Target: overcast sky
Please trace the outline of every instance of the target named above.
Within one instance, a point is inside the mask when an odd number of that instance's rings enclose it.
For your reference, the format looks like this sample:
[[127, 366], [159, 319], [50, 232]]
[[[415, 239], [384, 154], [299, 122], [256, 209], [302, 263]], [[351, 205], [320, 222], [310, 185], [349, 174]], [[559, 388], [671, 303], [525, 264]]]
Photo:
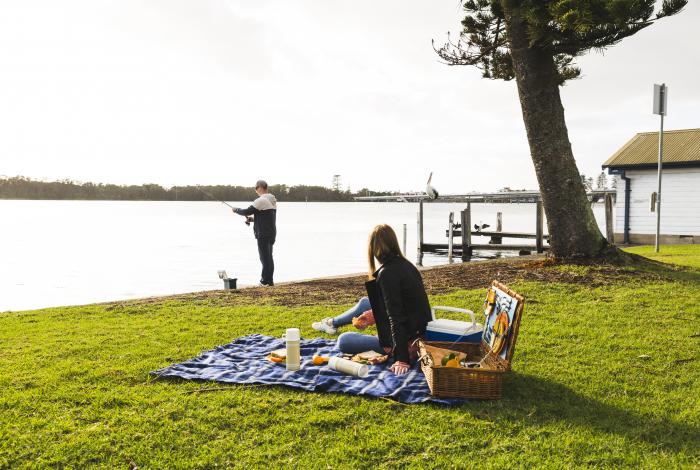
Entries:
[[[64, 1], [4, 0], [0, 4], [0, 175], [131, 184], [251, 184], [260, 177], [272, 183], [330, 185], [333, 174], [341, 174], [343, 187], [403, 190], [421, 190], [431, 170], [434, 184], [441, 192], [491, 191], [502, 187], [537, 188], [514, 82], [483, 80], [476, 68], [443, 66], [431, 48], [431, 38], [442, 42], [447, 31], [458, 32], [463, 14], [456, 0], [308, 1], [277, 0], [109, 0]], [[700, 128], [700, 2], [694, 1], [679, 15], [661, 21], [606, 51], [579, 58], [584, 76], [561, 89], [569, 131], [580, 172], [593, 175], [599, 172], [601, 163], [637, 132], [658, 130], [658, 117], [651, 113], [653, 83], [667, 82], [669, 89], [669, 111], [665, 129]]]

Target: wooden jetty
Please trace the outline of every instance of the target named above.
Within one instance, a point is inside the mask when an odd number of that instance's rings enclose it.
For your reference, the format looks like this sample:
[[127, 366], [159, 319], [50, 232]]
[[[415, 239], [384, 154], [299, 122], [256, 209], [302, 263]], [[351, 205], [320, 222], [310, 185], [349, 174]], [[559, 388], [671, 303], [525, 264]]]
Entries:
[[[541, 199], [539, 191], [501, 191], [494, 193], [441, 194], [439, 199], [433, 202], [466, 202], [468, 201], [476, 203], [534, 203]], [[356, 201], [361, 202], [421, 202], [419, 201], [432, 202], [425, 193], [405, 193], [403, 194], [395, 194], [376, 196], [359, 196], [352, 198]], [[616, 190], [593, 190], [586, 193], [590, 202], [601, 202], [609, 195], [616, 198]]]
[[[548, 249], [549, 235], [544, 234], [544, 214], [542, 201], [538, 196], [535, 200], [535, 233], [511, 232], [503, 232], [502, 227], [502, 213], [497, 213], [497, 226], [495, 231], [472, 230], [471, 206], [472, 202], [492, 202], [489, 198], [474, 199], [470, 197], [466, 201], [466, 208], [460, 212], [460, 223], [454, 223], [454, 213], [450, 212], [446, 233], [447, 243], [426, 243], [424, 239], [423, 227], [424, 213], [424, 200], [419, 200], [419, 209], [417, 217], [417, 265], [422, 265], [424, 253], [428, 252], [446, 254], [450, 263], [457, 253], [463, 261], [469, 260], [473, 255], [474, 250], [505, 251], [517, 251], [521, 254], [529, 254], [533, 252], [541, 253]], [[606, 237], [611, 244], [613, 240], [613, 191], [600, 191], [605, 202]], [[502, 244], [502, 238], [534, 239], [536, 244]], [[473, 237], [490, 237], [489, 244], [480, 244], [471, 242]], [[460, 238], [460, 243], [456, 244], [454, 238]]]

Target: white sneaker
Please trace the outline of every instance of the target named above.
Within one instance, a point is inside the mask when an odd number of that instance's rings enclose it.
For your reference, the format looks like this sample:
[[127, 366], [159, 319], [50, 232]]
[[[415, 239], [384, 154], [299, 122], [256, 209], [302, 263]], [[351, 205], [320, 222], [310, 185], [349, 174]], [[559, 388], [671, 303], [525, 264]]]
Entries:
[[336, 334], [337, 330], [333, 325], [332, 318], [329, 317], [317, 322], [312, 323], [312, 328], [315, 330], [324, 332], [330, 335]]

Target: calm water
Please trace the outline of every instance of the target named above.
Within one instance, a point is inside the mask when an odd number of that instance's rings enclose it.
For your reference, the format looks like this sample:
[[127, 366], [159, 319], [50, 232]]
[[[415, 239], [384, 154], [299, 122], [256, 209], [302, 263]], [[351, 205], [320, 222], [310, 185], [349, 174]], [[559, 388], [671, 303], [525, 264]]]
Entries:
[[[242, 285], [258, 284], [260, 268], [252, 229], [222, 204], [207, 202], [34, 201], [0, 201], [0, 311], [21, 310], [217, 289], [223, 287], [216, 270], [224, 269]], [[407, 255], [415, 262], [417, 203], [278, 203], [278, 237], [275, 247], [275, 281], [279, 282], [366, 271], [366, 238], [374, 225], [381, 223], [391, 224], [402, 241], [403, 224], [407, 224]], [[474, 204], [472, 216], [473, 224], [481, 221], [495, 227], [495, 212], [503, 211], [503, 230], [534, 232], [535, 204]], [[463, 204], [434, 203], [425, 205], [425, 242], [444, 243], [449, 211], [454, 211], [457, 221]], [[445, 257], [425, 256], [424, 265], [447, 263]], [[603, 207], [594, 207], [599, 224], [604, 225]]]

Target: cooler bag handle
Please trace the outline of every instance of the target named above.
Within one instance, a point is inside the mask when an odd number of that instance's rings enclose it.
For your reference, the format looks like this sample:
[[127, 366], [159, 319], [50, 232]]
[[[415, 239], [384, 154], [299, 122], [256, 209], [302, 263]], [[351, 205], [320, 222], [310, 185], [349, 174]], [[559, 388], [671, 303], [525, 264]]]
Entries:
[[436, 320], [435, 314], [436, 310], [448, 311], [450, 312], [465, 313], [470, 316], [472, 322], [472, 326], [476, 326], [475, 316], [474, 312], [470, 310], [452, 307], [444, 306], [436, 306], [431, 308], [432, 320]]

